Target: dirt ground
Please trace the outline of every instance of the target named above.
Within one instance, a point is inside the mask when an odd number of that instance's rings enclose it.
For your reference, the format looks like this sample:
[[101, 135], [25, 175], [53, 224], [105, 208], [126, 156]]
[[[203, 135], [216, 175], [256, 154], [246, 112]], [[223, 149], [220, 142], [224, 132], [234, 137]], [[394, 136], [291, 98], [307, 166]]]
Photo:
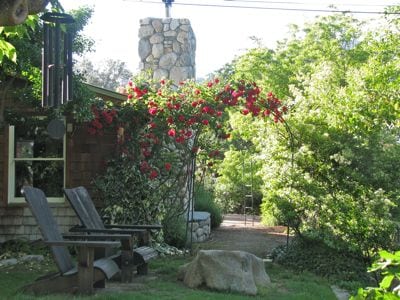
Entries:
[[243, 215], [228, 214], [224, 216], [223, 222], [220, 227], [211, 231], [211, 238], [207, 241], [196, 245], [194, 250], [207, 249], [232, 250], [237, 250], [246, 251], [254, 254], [262, 258], [266, 258], [275, 247], [286, 243], [286, 227], [281, 226], [269, 227], [265, 226], [260, 223], [260, 218], [256, 216], [253, 221], [252, 216], [247, 216], [246, 221]]

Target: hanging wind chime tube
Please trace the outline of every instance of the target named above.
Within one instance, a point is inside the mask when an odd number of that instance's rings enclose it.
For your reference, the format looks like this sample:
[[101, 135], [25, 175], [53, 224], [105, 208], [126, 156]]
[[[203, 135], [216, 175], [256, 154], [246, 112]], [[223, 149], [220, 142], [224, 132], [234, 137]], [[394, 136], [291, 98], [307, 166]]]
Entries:
[[72, 34], [69, 25], [75, 22], [71, 15], [61, 13], [46, 13], [41, 17], [44, 22], [44, 39], [42, 65], [42, 107], [58, 107], [72, 99]]
[[161, 1], [165, 3], [166, 18], [170, 18], [171, 16], [171, 12], [172, 2], [174, 2], [174, 0], [163, 0]]

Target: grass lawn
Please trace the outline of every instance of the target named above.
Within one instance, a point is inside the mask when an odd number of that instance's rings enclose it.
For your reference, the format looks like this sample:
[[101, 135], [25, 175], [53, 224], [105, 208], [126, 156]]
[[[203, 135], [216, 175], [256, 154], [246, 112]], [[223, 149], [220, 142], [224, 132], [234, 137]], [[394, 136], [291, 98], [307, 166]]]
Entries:
[[336, 298], [329, 286], [328, 282], [311, 274], [306, 273], [296, 274], [289, 270], [285, 269], [278, 265], [272, 264], [267, 265], [267, 272], [271, 278], [272, 282], [270, 287], [259, 288], [259, 295], [254, 297], [236, 294], [211, 291], [205, 289], [197, 290], [189, 289], [176, 279], [178, 267], [191, 259], [186, 257], [169, 257], [157, 259], [150, 264], [150, 274], [144, 277], [136, 278], [134, 283], [130, 284], [111, 283], [107, 289], [91, 297], [74, 297], [67, 295], [53, 295], [35, 298], [31, 295], [25, 295], [17, 292], [23, 285], [31, 282], [39, 276], [55, 269], [51, 262], [47, 263], [41, 263], [21, 264], [14, 266], [0, 268], [0, 299], [103, 299], [183, 299], [222, 299], [227, 299], [231, 300], [240, 299], [305, 300], [331, 300], [335, 300]]

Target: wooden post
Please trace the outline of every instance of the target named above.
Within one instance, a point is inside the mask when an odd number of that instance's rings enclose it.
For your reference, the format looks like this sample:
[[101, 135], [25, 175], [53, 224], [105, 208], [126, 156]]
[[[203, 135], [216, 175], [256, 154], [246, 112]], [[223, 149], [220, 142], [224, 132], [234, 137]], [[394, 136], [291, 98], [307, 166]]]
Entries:
[[[95, 248], [94, 251], [94, 260], [97, 260], [108, 256], [107, 250], [104, 248]], [[98, 281], [93, 283], [94, 288], [105, 288], [105, 279], [103, 280]]]
[[77, 259], [78, 259], [78, 292], [81, 294], [93, 294], [94, 290], [93, 284], [94, 278], [94, 264], [93, 266], [94, 258], [94, 248], [90, 247], [80, 247]]
[[121, 281], [124, 282], [132, 282], [133, 276], [134, 267], [133, 260], [133, 239], [131, 238], [127, 239], [121, 240]]

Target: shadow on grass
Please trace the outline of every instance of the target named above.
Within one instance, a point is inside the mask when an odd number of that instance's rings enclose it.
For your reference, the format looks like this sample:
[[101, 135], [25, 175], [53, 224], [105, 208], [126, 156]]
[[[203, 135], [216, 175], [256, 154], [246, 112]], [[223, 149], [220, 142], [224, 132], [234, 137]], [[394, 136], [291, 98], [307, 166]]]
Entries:
[[[268, 287], [260, 287], [258, 296], [247, 296], [231, 293], [225, 293], [212, 291], [205, 289], [200, 289], [196, 290], [185, 287], [182, 282], [177, 280], [177, 271], [179, 266], [191, 260], [189, 257], [165, 257], [152, 261], [150, 265], [150, 275], [142, 277], [136, 277], [132, 284], [123, 284], [116, 282], [110, 282], [105, 290], [98, 293], [94, 296], [90, 297], [74, 297], [74, 299], [134, 299], [138, 300], [143, 299], [207, 299], [218, 300], [227, 299], [231, 300], [242, 299], [303, 300], [328, 300], [336, 298], [331, 290], [327, 281], [307, 273], [296, 274], [275, 264], [267, 264], [266, 269], [272, 280], [272, 284]], [[62, 300], [71, 299], [70, 295], [53, 295], [42, 297], [34, 297], [31, 295], [25, 295], [18, 292], [21, 287], [49, 271], [55, 268], [49, 263], [36, 264], [21, 264], [11, 267], [6, 267], [0, 268], [0, 299], [47, 299]]]

